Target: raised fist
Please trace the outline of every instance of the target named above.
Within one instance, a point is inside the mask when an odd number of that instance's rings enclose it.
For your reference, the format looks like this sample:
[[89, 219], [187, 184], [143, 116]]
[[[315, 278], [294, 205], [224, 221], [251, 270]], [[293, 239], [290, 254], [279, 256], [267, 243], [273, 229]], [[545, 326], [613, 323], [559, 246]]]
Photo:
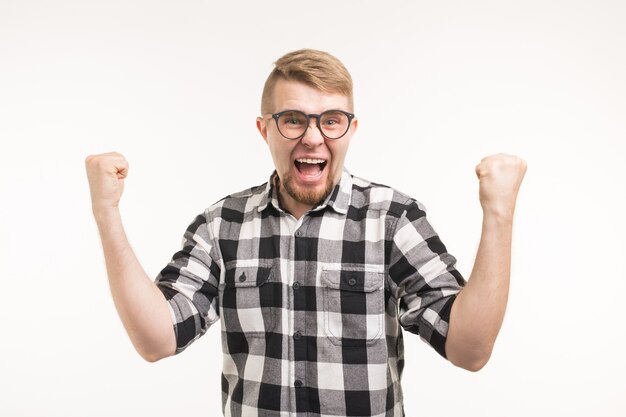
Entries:
[[512, 219], [514, 213], [517, 195], [527, 168], [526, 162], [522, 159], [516, 156], [504, 154], [498, 154], [483, 158], [480, 163], [476, 166], [476, 173], [479, 180], [479, 195], [481, 205], [485, 214], [493, 214], [504, 217], [508, 219]]
[[88, 156], [85, 161], [86, 169], [90, 188], [92, 203], [92, 208], [94, 212], [118, 207], [124, 186], [124, 180], [128, 173], [128, 163], [122, 154], [114, 152]]

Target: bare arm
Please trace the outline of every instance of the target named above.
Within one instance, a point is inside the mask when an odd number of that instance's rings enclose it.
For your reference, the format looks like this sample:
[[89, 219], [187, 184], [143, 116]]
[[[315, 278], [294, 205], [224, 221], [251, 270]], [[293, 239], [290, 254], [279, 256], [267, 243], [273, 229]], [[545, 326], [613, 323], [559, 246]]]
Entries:
[[480, 199], [483, 210], [483, 221], [481, 238], [473, 269], [466, 286], [458, 295], [452, 307], [446, 347], [447, 358], [454, 364], [463, 368], [474, 371], [481, 369], [489, 359], [503, 320], [507, 304], [510, 278], [512, 227], [517, 194], [526, 170], [526, 163], [517, 157], [501, 154], [484, 158], [475, 170], [480, 182]]
[[122, 223], [118, 206], [123, 189], [124, 180], [128, 171], [128, 164], [122, 155], [115, 153], [88, 156], [85, 162], [90, 186], [93, 212], [100, 233], [111, 292], [116, 308], [126, 330], [135, 348], [144, 359], [152, 362], [174, 354], [176, 348], [175, 335], [168, 305], [162, 293], [147, 275], [137, 259], [128, 241]]

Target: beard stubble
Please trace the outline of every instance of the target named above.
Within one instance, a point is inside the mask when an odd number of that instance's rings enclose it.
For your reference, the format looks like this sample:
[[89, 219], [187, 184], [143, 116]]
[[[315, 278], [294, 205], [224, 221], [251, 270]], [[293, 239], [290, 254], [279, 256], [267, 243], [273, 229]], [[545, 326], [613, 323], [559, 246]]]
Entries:
[[282, 185], [284, 189], [290, 197], [299, 203], [315, 207], [322, 203], [332, 191], [335, 185], [334, 178], [331, 173], [328, 177], [324, 188], [320, 190], [316, 188], [312, 190], [302, 189], [298, 189], [298, 187], [293, 185], [293, 179], [291, 175], [286, 175], [283, 181], [279, 177], [278, 179], [279, 185]]

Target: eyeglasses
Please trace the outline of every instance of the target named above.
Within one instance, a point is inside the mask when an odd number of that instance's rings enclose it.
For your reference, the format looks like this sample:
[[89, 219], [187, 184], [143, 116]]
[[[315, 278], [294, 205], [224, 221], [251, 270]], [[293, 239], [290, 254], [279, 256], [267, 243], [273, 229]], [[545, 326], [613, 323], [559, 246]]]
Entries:
[[298, 110], [287, 110], [270, 115], [276, 122], [279, 131], [284, 138], [291, 140], [297, 140], [302, 138], [305, 134], [310, 124], [310, 117], [316, 118], [317, 126], [324, 138], [334, 140], [339, 139], [345, 135], [349, 129], [351, 122], [355, 115], [341, 110], [329, 110], [325, 111], [320, 114], [307, 114]]

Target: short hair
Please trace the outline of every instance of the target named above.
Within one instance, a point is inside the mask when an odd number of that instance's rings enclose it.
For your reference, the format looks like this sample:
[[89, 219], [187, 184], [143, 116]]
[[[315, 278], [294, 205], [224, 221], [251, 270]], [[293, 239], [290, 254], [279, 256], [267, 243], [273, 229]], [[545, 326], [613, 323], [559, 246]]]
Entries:
[[344, 95], [348, 98], [349, 111], [353, 111], [353, 88], [352, 79], [348, 71], [341, 61], [327, 52], [311, 49], [301, 49], [285, 54], [274, 63], [274, 68], [266, 80], [262, 94], [261, 107], [262, 115], [271, 112], [274, 87], [277, 81], [281, 79], [289, 81], [298, 81], [317, 89], [326, 92]]

